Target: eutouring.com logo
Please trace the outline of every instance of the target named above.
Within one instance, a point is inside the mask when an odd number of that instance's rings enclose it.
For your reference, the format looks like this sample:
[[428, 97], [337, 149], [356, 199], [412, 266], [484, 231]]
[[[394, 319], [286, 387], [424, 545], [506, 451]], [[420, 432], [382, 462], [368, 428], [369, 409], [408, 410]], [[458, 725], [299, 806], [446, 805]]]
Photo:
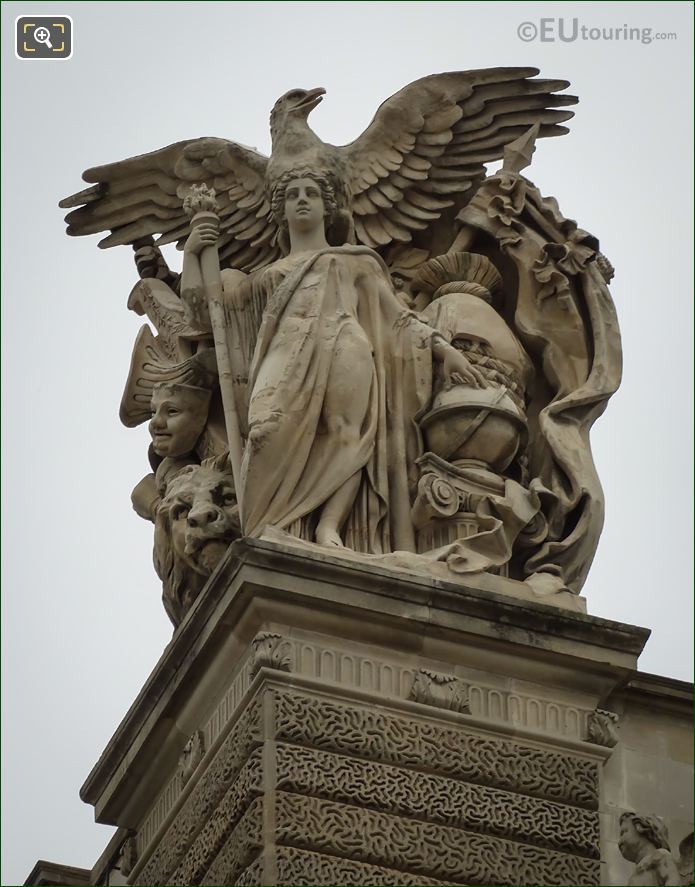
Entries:
[[594, 26], [583, 24], [576, 18], [558, 18], [550, 17], [532, 21], [523, 21], [517, 27], [517, 36], [525, 42], [563, 42], [570, 43], [582, 41], [603, 41], [627, 43], [632, 42], [647, 44], [660, 40], [677, 40], [676, 32], [662, 32], [650, 27], [639, 27], [626, 24], [615, 26]]

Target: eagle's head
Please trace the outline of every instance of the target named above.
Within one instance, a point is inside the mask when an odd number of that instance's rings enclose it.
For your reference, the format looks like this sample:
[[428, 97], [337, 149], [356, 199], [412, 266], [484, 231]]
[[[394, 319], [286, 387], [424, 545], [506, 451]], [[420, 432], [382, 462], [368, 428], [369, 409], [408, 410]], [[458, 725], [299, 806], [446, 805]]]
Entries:
[[277, 100], [271, 112], [270, 119], [271, 134], [280, 131], [293, 120], [301, 119], [306, 121], [310, 112], [320, 103], [326, 91], [322, 88], [315, 88], [310, 90], [294, 89], [286, 93]]

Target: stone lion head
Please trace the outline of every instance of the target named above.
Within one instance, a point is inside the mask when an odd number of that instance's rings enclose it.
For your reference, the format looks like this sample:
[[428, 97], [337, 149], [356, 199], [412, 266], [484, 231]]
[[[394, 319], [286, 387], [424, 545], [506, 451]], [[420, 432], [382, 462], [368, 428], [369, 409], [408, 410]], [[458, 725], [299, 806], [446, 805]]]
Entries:
[[231, 542], [241, 535], [238, 506], [227, 453], [198, 465], [188, 465], [175, 474], [167, 483], [155, 515], [154, 561], [156, 570], [163, 583], [163, 603], [170, 618], [176, 627], [190, 608]]

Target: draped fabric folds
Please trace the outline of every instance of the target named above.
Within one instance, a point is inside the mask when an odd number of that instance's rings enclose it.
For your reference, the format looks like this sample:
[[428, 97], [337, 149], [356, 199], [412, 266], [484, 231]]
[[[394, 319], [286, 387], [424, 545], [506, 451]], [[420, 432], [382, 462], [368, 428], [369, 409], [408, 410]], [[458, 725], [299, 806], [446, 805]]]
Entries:
[[574, 593], [580, 592], [594, 556], [604, 520], [604, 496], [592, 457], [589, 435], [591, 427], [620, 383], [622, 369], [620, 336], [615, 308], [600, 266], [609, 264], [598, 251], [598, 240], [561, 214], [554, 198], [544, 198], [533, 184], [521, 176], [504, 170], [486, 180], [458, 217], [465, 224], [494, 238], [500, 251], [512, 261], [516, 280], [508, 287], [516, 292], [513, 314], [513, 329], [537, 366], [528, 409], [530, 444], [529, 448], [530, 488], [539, 495], [548, 525], [548, 537], [527, 555], [523, 569], [526, 576], [547, 572], [558, 577]]
[[[317, 253], [288, 257], [236, 284], [226, 295], [228, 334], [240, 414], [248, 419], [243, 423], [246, 440], [241, 476], [244, 506], [243, 524], [246, 535], [258, 536], [268, 524], [310, 541], [321, 506], [356, 472], [362, 473], [359, 490], [344, 529], [345, 543], [354, 550], [377, 554], [398, 550], [416, 550], [410, 515], [410, 495], [420, 443], [414, 417], [430, 400], [432, 381], [431, 343], [436, 332], [403, 307], [393, 290], [385, 265], [377, 254], [364, 247], [329, 247]], [[333, 383], [338, 359], [342, 368], [355, 366], [358, 360], [365, 379], [370, 376], [368, 406], [357, 441], [340, 439], [326, 427], [324, 412], [328, 386]]]

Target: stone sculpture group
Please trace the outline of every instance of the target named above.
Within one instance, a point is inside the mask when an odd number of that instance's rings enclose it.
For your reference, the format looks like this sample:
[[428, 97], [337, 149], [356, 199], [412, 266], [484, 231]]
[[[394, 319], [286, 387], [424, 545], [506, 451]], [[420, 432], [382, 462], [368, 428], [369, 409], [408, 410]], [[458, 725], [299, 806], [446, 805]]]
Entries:
[[[121, 406], [121, 420], [131, 427], [149, 420], [151, 470], [132, 491], [135, 510], [155, 525], [155, 566], [163, 582], [165, 608], [177, 626], [232, 540], [266, 534], [397, 567], [451, 578], [489, 571], [526, 583], [538, 595], [581, 590], [602, 526], [603, 501], [589, 445], [589, 429], [620, 381], [620, 342], [608, 284], [613, 271], [594, 237], [577, 227], [523, 175], [539, 138], [563, 134], [576, 98], [562, 93], [566, 81], [537, 79], [535, 68], [506, 68], [432, 75], [410, 84], [383, 104], [364, 134], [343, 149], [323, 143], [308, 126], [307, 117], [321, 100], [324, 90], [292, 90], [278, 100], [271, 113], [272, 157], [221, 139], [197, 138], [131, 159], [87, 170], [83, 178], [94, 185], [64, 200], [70, 235], [111, 230], [100, 246], [132, 245], [140, 278], [127, 305], [148, 320], [136, 340]], [[159, 246], [176, 241], [183, 249], [182, 273], [169, 270]], [[502, 168], [489, 175], [485, 164], [502, 159]]]

